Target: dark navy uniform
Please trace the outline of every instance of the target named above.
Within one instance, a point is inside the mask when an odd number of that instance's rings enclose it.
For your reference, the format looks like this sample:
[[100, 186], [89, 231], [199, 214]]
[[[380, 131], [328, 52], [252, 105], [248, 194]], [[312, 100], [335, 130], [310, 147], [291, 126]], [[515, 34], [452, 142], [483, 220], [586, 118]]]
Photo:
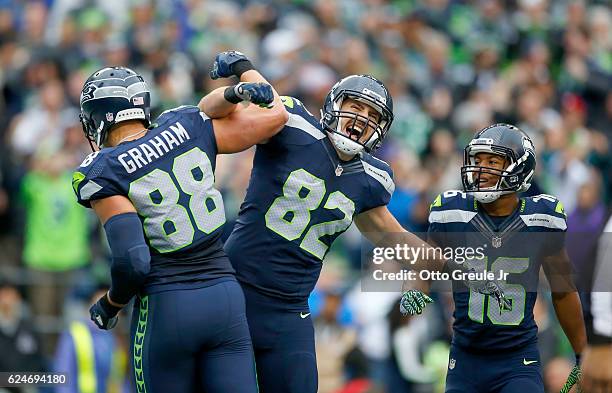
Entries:
[[217, 149], [211, 121], [197, 107], [185, 106], [164, 112], [144, 137], [90, 154], [74, 174], [73, 185], [80, 204], [90, 208], [90, 201], [117, 195], [127, 196], [138, 212], [151, 253], [151, 269], [136, 301], [131, 330], [137, 388], [139, 392], [192, 392], [200, 385], [208, 392], [256, 392], [251, 342], [246, 321], [244, 298], [220, 239], [225, 221], [224, 207], [220, 192], [214, 188], [214, 173]]
[[432, 204], [429, 219], [429, 240], [441, 247], [482, 247], [484, 258], [467, 261], [476, 271], [486, 269], [493, 272], [498, 280], [500, 271], [508, 273], [507, 280], [501, 280], [505, 294], [512, 302], [511, 308], [501, 312], [497, 301], [490, 296], [468, 291], [456, 284], [453, 294], [455, 305], [452, 346], [447, 377], [446, 392], [453, 393], [522, 392], [544, 392], [537, 343], [537, 327], [532, 314], [537, 295], [538, 276], [543, 258], [559, 253], [564, 247], [564, 233], [566, 229], [566, 220], [562, 205], [556, 198], [548, 195], [521, 198], [517, 209], [508, 217], [494, 217], [487, 215], [473, 197], [460, 191], [448, 191], [436, 198]]
[[317, 392], [317, 376], [313, 327], [308, 308], [307, 300], [319, 276], [324, 258], [334, 240], [350, 226], [355, 215], [388, 203], [394, 188], [391, 170], [387, 164], [367, 154], [362, 154], [347, 162], [340, 161], [334, 148], [317, 121], [296, 98], [283, 97], [284, 102], [290, 114], [286, 126], [267, 143], [257, 147], [249, 186], [234, 229], [225, 246], [246, 296], [248, 318], [255, 351], [259, 386], [262, 393], [283, 392]]

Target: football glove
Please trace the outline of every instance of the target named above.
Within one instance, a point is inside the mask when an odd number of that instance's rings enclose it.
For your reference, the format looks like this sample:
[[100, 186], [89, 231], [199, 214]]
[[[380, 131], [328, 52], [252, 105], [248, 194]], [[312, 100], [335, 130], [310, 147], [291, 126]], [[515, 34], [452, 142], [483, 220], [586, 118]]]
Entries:
[[107, 330], [111, 329], [115, 327], [118, 321], [118, 317], [117, 315], [121, 308], [113, 306], [109, 301], [105, 293], [95, 304], [91, 306], [89, 310], [91, 319], [100, 329]]
[[[506, 298], [502, 288], [498, 282], [489, 280], [470, 280], [466, 279], [462, 282], [471, 290], [478, 293], [494, 296], [498, 303], [500, 311], [500, 315], [505, 310], [511, 310], [512, 306], [512, 302]], [[467, 265], [467, 264], [451, 261], [452, 266], [447, 266], [459, 270], [463, 273], [476, 273], [475, 269]]]
[[498, 303], [500, 311], [500, 315], [504, 310], [512, 310], [512, 304], [511, 300], [506, 298], [504, 293], [501, 287], [497, 282], [493, 281], [487, 281], [479, 288], [478, 292], [482, 294], [487, 294], [491, 296], [494, 296]]
[[240, 78], [240, 74], [254, 68], [249, 60], [243, 53], [236, 51], [226, 51], [218, 54], [215, 58], [210, 75], [211, 79], [226, 78], [234, 75]]
[[274, 94], [272, 88], [269, 84], [263, 83], [240, 83], [233, 87], [234, 95], [242, 101], [250, 102], [261, 107], [268, 108], [273, 108]]
[[576, 392], [580, 393], [581, 389], [578, 384], [580, 380], [581, 376], [580, 361], [580, 355], [576, 354], [576, 360], [575, 364], [570, 373], [564, 385], [560, 391], [560, 393], [569, 393], [573, 386], [577, 384], [577, 388]]
[[414, 315], [421, 314], [428, 303], [432, 303], [433, 301], [429, 296], [419, 290], [415, 290], [411, 289], [403, 293], [400, 302], [400, 312], [404, 315]]

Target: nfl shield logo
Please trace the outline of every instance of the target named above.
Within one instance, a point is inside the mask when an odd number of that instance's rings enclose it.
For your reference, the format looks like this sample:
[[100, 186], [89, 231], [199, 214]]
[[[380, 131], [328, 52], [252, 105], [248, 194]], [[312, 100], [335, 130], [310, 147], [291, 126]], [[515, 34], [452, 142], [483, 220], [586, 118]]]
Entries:
[[114, 115], [113, 113], [109, 112], [107, 113], [106, 114], [106, 120], [109, 122], [113, 121]]
[[502, 238], [500, 237], [494, 236], [492, 239], [492, 245], [494, 248], [498, 248], [501, 247], [502, 243]]
[[456, 360], [452, 358], [451, 358], [449, 362], [449, 369], [452, 370], [454, 369], [456, 364]]
[[144, 105], [144, 98], [140, 96], [138, 97], [133, 97], [132, 99], [133, 105]]

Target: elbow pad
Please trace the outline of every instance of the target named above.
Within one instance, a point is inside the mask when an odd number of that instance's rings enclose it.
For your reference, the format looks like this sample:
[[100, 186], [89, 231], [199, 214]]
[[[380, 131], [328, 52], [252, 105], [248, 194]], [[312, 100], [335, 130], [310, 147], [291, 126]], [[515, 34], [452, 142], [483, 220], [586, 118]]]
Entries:
[[150, 252], [145, 240], [141, 221], [136, 213], [124, 213], [112, 217], [105, 223], [104, 227], [112, 254], [110, 298], [116, 303], [125, 304], [138, 292], [150, 270]]

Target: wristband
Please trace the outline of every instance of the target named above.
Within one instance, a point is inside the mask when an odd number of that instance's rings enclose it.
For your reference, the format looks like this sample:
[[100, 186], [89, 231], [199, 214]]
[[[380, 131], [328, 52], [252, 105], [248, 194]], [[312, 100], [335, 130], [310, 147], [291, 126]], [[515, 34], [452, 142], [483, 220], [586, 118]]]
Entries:
[[113, 317], [117, 315], [121, 309], [120, 307], [117, 307], [111, 304], [108, 299], [109, 294], [107, 293], [99, 299], [99, 303], [101, 307], [104, 311], [109, 317]]
[[225, 100], [233, 104], [237, 104], [243, 101], [236, 93], [235, 90], [236, 85], [234, 85], [227, 87], [224, 91], [224, 96]]
[[248, 59], [244, 59], [239, 61], [232, 65], [232, 71], [239, 79], [243, 73], [250, 70], [254, 69], [254, 68], [252, 64]]
[[581, 354], [575, 354], [575, 365], [578, 365], [579, 367], [581, 360]]

